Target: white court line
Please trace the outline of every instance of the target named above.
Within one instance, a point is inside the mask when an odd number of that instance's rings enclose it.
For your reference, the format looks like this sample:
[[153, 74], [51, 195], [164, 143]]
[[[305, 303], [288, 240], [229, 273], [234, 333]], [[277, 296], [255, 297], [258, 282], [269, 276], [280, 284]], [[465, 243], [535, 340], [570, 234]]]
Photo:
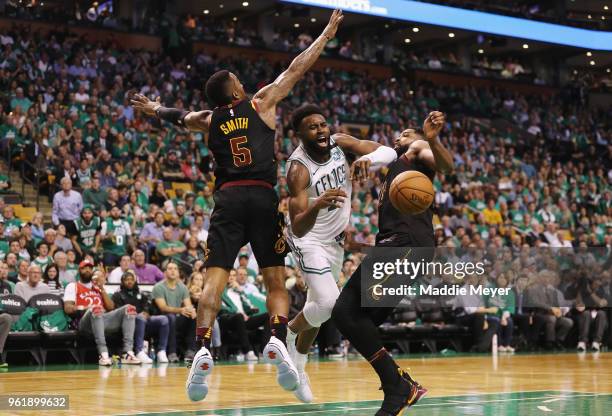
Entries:
[[545, 406], [537, 406], [538, 409], [544, 412], [552, 412], [554, 411]]
[[[464, 405], [476, 405], [492, 403], [501, 403], [517, 401], [550, 399], [561, 400], [578, 397], [595, 397], [608, 394], [604, 393], [587, 393], [585, 394], [578, 394], [563, 396], [559, 396], [550, 394], [537, 397], [500, 399], [492, 400], [463, 401], [455, 400], [449, 400], [437, 403], [425, 403], [413, 405], [412, 407], [430, 407], [435, 406]], [[312, 414], [317, 413], [347, 411], [342, 407], [334, 409], [309, 410], [290, 412], [261, 414], [256, 416], [270, 416], [289, 415]], [[485, 393], [481, 395], [509, 394], [518, 393], [536, 393], [539, 391], [527, 391], [523, 392]], [[257, 406], [241, 409], [244, 410], [249, 410], [274, 407], [275, 406]], [[379, 405], [375, 407], [365, 407], [355, 408], [355, 410], [366, 410], [379, 409]], [[466, 394], [464, 395], [447, 396], [450, 397], [471, 397], [475, 394]], [[193, 411], [182, 409], [163, 409], [166, 410], [175, 410], [178, 412], [191, 412]], [[326, 402], [322, 403], [318, 403], [315, 405], [321, 405], [339, 403], [343, 402]], [[129, 416], [134, 413], [121, 413], [113, 416]], [[210, 409], [209, 411], [233, 410], [225, 408], [226, 409]], [[305, 406], [302, 404], [294, 404], [291, 406]], [[158, 414], [160, 411], [149, 412], [152, 414]], [[543, 390], [540, 392], [553, 392], [550, 390]], [[431, 397], [431, 399], [439, 399], [436, 397]], [[444, 400], [444, 396], [438, 398]], [[195, 411], [207, 411], [206, 409]], [[202, 415], [205, 416], [215, 416], [213, 415]]]
[[551, 399], [543, 401], [542, 403], [550, 403], [565, 399], [569, 397], [574, 397], [572, 396], [566, 396], [562, 397], [552, 398]]

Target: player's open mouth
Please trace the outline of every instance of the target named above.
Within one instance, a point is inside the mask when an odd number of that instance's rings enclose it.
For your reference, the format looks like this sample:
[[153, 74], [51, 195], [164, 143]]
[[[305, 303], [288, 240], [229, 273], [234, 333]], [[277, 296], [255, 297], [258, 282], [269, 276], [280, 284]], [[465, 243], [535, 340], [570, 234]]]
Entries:
[[327, 137], [323, 136], [319, 136], [317, 139], [317, 144], [322, 147], [327, 147], [329, 141]]

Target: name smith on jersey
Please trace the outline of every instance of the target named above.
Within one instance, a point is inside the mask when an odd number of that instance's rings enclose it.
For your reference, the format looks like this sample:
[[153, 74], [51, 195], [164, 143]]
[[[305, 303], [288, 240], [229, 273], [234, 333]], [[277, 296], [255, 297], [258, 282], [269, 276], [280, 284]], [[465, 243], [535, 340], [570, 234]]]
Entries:
[[227, 135], [237, 130], [244, 129], [248, 129], [248, 117], [239, 117], [237, 118], [228, 120], [227, 122], [221, 124], [220, 127], [221, 131], [226, 135]]

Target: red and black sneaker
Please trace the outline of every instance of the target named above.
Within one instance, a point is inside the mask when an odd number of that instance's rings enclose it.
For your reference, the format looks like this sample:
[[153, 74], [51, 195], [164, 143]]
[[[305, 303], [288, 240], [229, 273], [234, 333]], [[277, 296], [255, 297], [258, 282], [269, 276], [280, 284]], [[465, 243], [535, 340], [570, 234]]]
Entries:
[[410, 377], [407, 371], [398, 368], [400, 379], [396, 384], [384, 385], [380, 388], [384, 391], [384, 399], [381, 407], [376, 414], [376, 416], [399, 416], [404, 409], [417, 403], [420, 399], [426, 395], [427, 389], [424, 388]]

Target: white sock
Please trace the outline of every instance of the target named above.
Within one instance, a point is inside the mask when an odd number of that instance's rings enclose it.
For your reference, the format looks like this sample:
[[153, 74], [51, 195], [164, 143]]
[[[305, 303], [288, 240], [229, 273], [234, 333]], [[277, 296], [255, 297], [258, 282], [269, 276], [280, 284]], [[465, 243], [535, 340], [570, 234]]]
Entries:
[[101, 357], [106, 359], [110, 357], [109, 356], [108, 352], [102, 352], [100, 353]]
[[308, 358], [308, 354], [303, 354], [299, 352], [297, 352], [297, 356], [295, 364], [297, 369], [299, 372], [303, 372], [305, 370], [305, 366], [307, 362]]
[[296, 338], [297, 340], [298, 333], [293, 332], [291, 329], [292, 328], [287, 327], [287, 339], [286, 337], [287, 342], [291, 341], [295, 342]]

